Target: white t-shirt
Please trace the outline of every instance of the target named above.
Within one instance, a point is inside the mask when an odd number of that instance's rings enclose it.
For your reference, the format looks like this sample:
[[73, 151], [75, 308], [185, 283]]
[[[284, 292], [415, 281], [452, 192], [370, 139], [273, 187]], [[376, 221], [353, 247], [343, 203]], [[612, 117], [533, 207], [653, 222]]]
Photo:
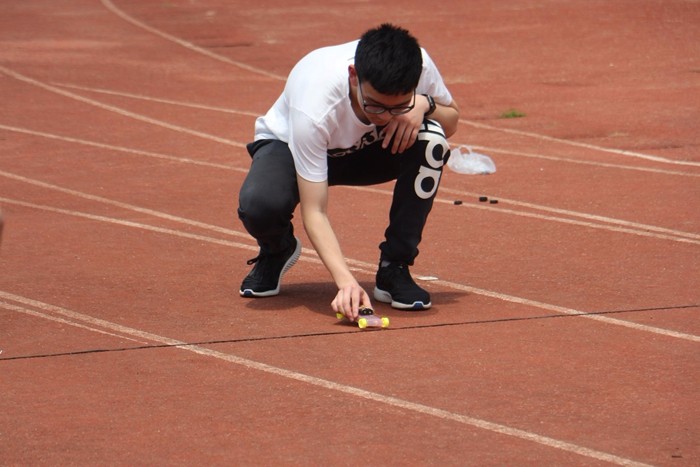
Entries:
[[[291, 71], [283, 92], [267, 114], [257, 119], [255, 126], [255, 140], [274, 139], [287, 142], [293, 155], [297, 173], [306, 180], [320, 182], [327, 180], [327, 157], [337, 157], [351, 153], [378, 139], [376, 125], [362, 123], [353, 111], [349, 96], [348, 65], [353, 64], [358, 40], [344, 44], [317, 49], [301, 59]], [[423, 61], [422, 73], [416, 90], [417, 94], [430, 94], [438, 104], [450, 105], [452, 97], [435, 65], [425, 50], [421, 48]]]

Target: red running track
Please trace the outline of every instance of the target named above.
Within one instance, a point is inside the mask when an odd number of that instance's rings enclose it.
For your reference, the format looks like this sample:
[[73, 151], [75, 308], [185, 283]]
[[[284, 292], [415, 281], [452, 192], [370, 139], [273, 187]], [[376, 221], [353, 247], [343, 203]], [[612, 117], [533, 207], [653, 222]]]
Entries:
[[[0, 5], [0, 205], [7, 221], [0, 256], [0, 463], [4, 465], [112, 464], [627, 465], [698, 465], [700, 461], [700, 319], [700, 132], [700, 10], [693, 1], [448, 2], [358, 3], [90, 0], [28, 0]], [[464, 112], [453, 144], [469, 144], [496, 160], [496, 174], [470, 177], [446, 172], [413, 272], [432, 293], [434, 306], [428, 313], [408, 314], [377, 305], [393, 324], [387, 331], [361, 331], [336, 321], [329, 305], [335, 288], [306, 240], [302, 259], [285, 278], [282, 295], [264, 300], [242, 300], [236, 291], [256, 248], [235, 217], [236, 196], [250, 161], [243, 146], [252, 136], [253, 119], [274, 101], [293, 62], [313, 47], [350, 40], [382, 20], [407, 26], [430, 51]], [[333, 188], [331, 212], [345, 252], [362, 282], [371, 287], [392, 185], [363, 189]], [[515, 108], [524, 118], [498, 118]], [[499, 199], [499, 204], [479, 203], [479, 195]]]

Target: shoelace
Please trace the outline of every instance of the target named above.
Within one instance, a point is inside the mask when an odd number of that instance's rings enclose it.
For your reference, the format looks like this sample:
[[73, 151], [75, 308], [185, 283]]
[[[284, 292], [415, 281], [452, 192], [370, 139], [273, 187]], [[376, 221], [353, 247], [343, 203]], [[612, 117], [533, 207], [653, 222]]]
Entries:
[[394, 264], [387, 266], [390, 277], [395, 278], [400, 278], [411, 284], [416, 284], [412, 277], [410, 273], [408, 265], [401, 263], [394, 263]]
[[247, 265], [251, 265], [259, 261], [262, 257], [262, 255], [260, 255], [256, 257], [251, 259], [247, 260]]
[[274, 256], [274, 254], [266, 254], [262, 253], [257, 256], [257, 257], [250, 259], [246, 261], [247, 265], [251, 265], [267, 257], [268, 256]]

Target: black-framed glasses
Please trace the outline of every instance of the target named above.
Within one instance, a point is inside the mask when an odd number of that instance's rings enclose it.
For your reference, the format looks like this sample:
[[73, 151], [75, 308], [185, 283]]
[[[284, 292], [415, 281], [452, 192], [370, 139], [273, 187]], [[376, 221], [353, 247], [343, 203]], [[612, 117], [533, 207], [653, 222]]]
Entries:
[[365, 100], [361, 87], [361, 83], [358, 83], [359, 90], [363, 108], [367, 113], [377, 115], [388, 112], [392, 115], [400, 115], [405, 114], [409, 112], [415, 107], [416, 93], [416, 89], [414, 87], [412, 102], [412, 104], [407, 106], [403, 105], [399, 106], [387, 107], [382, 105], [376, 104], [368, 104]]

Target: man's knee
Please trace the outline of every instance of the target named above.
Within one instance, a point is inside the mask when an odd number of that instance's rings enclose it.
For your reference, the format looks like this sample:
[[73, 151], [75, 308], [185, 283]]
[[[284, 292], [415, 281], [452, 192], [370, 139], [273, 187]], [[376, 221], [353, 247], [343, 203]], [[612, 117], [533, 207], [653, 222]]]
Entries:
[[449, 144], [440, 125], [435, 122], [430, 120], [426, 120], [423, 127], [418, 136], [418, 141], [424, 143], [420, 145], [423, 149], [419, 157], [420, 161], [420, 165], [414, 183], [414, 189], [417, 196], [423, 199], [427, 199], [431, 197], [436, 193], [439, 183], [444, 165], [446, 162], [450, 151]]
[[425, 120], [423, 126], [418, 135], [418, 141], [426, 142], [426, 147], [424, 152], [425, 158], [425, 163], [432, 168], [441, 170], [448, 157], [450, 148], [447, 140], [441, 126], [437, 122], [430, 120]]
[[240, 219], [251, 233], [259, 233], [269, 229], [273, 230], [286, 225], [292, 217], [298, 201], [296, 194], [289, 190], [275, 190], [270, 188], [268, 183], [244, 183], [239, 195], [239, 206], [237, 212]]
[[275, 217], [289, 212], [294, 208], [283, 193], [271, 191], [269, 188], [265, 189], [261, 184], [248, 189], [241, 190], [239, 197], [239, 217], [243, 218], [254, 219], [270, 217]]

